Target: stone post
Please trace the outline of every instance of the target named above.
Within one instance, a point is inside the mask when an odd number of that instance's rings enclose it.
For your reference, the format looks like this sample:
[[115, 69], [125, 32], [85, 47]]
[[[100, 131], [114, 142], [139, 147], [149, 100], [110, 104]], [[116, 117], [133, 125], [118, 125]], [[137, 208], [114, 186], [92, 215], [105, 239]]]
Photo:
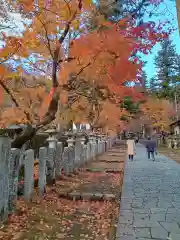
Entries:
[[68, 160], [67, 165], [68, 163], [68, 172], [71, 173], [74, 171], [75, 163], [74, 165], [75, 159], [75, 150], [74, 143], [75, 141], [73, 137], [71, 136], [70, 136], [67, 141], [68, 145]]
[[39, 195], [41, 196], [45, 193], [46, 181], [46, 164], [48, 155], [47, 154], [47, 148], [43, 147], [42, 146], [39, 150], [39, 164], [38, 181]]
[[26, 142], [22, 147], [20, 151], [20, 161], [19, 159], [20, 163], [19, 162], [20, 166], [24, 164], [24, 160], [26, 148]]
[[87, 151], [85, 144], [85, 138], [83, 135], [80, 139], [81, 145], [81, 150], [80, 163], [81, 161], [80, 166], [84, 166], [86, 159], [86, 149]]
[[93, 140], [92, 144], [93, 148], [93, 159], [95, 160], [97, 152], [97, 147], [96, 138], [97, 137], [93, 136]]
[[68, 169], [69, 165], [68, 167], [69, 153], [69, 148], [67, 147], [65, 147], [63, 153], [62, 157], [63, 159], [63, 163], [64, 173], [68, 175], [69, 173], [69, 167]]
[[177, 149], [177, 138], [175, 136], [174, 141], [174, 149]]
[[105, 143], [106, 139], [104, 134], [102, 140], [102, 155], [105, 151]]
[[62, 142], [58, 142], [57, 144], [56, 155], [55, 160], [55, 164], [56, 174], [55, 172], [56, 178], [59, 178], [61, 175], [61, 170], [62, 158], [63, 148], [63, 144]]
[[29, 201], [31, 198], [33, 192], [34, 186], [34, 151], [31, 149], [30, 149], [25, 152], [25, 169], [24, 186], [24, 194], [25, 200]]
[[55, 165], [56, 149], [54, 148], [48, 148], [48, 152], [47, 156], [48, 155], [46, 164], [47, 166], [47, 173], [46, 178], [48, 186], [49, 185], [53, 185], [55, 182]]
[[87, 163], [90, 159], [91, 157], [90, 153], [91, 154], [90, 150], [91, 151], [90, 147], [91, 149], [90, 142], [87, 143], [86, 156], [86, 161]]
[[171, 140], [169, 137], [167, 140], [168, 144], [168, 148], [171, 148], [172, 147]]
[[17, 198], [18, 186], [19, 169], [20, 167], [20, 150], [18, 149], [12, 148], [10, 154], [10, 160], [9, 177], [9, 213], [13, 212], [15, 210]]
[[94, 158], [93, 157], [93, 135], [90, 135], [89, 138], [90, 150], [89, 148], [90, 154], [90, 159]]
[[5, 137], [0, 137], [0, 220], [2, 221], [7, 220], [8, 216], [8, 208], [9, 198], [9, 169], [10, 155], [11, 143], [10, 138], [3, 136]]
[[82, 149], [81, 138], [82, 137], [78, 136], [76, 137], [75, 146], [75, 167], [79, 167], [80, 165], [80, 161], [81, 159], [80, 158]]
[[97, 135], [97, 153], [99, 156], [100, 152], [100, 142], [101, 136], [99, 135]]
[[72, 148], [71, 155], [72, 160], [71, 158], [72, 161], [72, 168], [74, 173], [75, 165], [75, 146], [70, 147]]

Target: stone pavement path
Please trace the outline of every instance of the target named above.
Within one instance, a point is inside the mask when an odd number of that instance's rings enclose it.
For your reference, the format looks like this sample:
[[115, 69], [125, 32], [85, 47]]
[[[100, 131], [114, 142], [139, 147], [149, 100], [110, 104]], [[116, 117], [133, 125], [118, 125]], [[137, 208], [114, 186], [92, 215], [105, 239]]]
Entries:
[[162, 155], [158, 155], [155, 162], [147, 159], [146, 149], [141, 145], [137, 143], [137, 154], [133, 162], [128, 160], [126, 162], [124, 177], [123, 191], [122, 192], [120, 216], [116, 236], [116, 240], [166, 240], [180, 240], [180, 165], [174, 161], [168, 160], [168, 158]]

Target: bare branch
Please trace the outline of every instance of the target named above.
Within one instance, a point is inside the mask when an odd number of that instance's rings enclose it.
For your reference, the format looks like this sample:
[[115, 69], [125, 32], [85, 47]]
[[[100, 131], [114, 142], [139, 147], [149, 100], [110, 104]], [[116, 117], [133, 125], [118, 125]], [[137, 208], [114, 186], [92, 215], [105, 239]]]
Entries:
[[49, 51], [52, 58], [53, 60], [53, 56], [54, 57], [51, 49], [50, 40], [48, 36], [48, 32], [47, 31], [46, 26], [37, 15], [37, 18], [41, 23], [45, 31], [45, 33], [47, 41]]
[[[5, 91], [11, 98], [17, 108], [21, 108], [20, 104], [18, 102], [11, 91], [1, 79], [0, 80], [0, 84]], [[32, 122], [31, 116], [30, 115], [27, 111], [23, 109], [23, 111], [26, 116], [28, 121], [31, 122]]]

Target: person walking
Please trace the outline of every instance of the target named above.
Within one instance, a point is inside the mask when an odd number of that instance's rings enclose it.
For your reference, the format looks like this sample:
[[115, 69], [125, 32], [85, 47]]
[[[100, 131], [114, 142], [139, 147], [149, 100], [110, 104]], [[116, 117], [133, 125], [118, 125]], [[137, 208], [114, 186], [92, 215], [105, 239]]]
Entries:
[[128, 159], [133, 161], [135, 153], [136, 145], [135, 147], [135, 142], [133, 138], [129, 138], [127, 141], [127, 152], [129, 157], [130, 158]]
[[153, 161], [155, 161], [155, 157], [156, 145], [156, 141], [151, 139], [151, 137], [148, 137], [148, 139], [146, 143], [146, 146], [148, 157], [149, 160], [152, 156]]

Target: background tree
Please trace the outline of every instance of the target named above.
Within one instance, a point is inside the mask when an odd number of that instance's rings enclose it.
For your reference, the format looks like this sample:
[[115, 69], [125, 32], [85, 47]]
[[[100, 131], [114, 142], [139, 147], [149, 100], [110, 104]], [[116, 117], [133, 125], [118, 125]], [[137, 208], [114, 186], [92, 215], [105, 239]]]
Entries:
[[[59, 99], [64, 92], [68, 93], [67, 96], [67, 101], [59, 112], [59, 117], [65, 110], [69, 110], [74, 103], [79, 101], [93, 103], [91, 91], [92, 81], [96, 82], [96, 89], [105, 89], [108, 93], [108, 100], [115, 105], [120, 103], [125, 96], [133, 96], [138, 99], [138, 94], [130, 84], [136, 81], [137, 73], [142, 66], [141, 62], [136, 56], [137, 53], [142, 52], [148, 53], [155, 43], [161, 40], [168, 35], [162, 28], [152, 23], [136, 27], [132, 22], [127, 19], [123, 19], [115, 24], [106, 20], [102, 17], [98, 19], [99, 28], [89, 31], [89, 20], [96, 7], [91, 1], [81, 0], [77, 1], [73, 0], [69, 2], [58, 0], [51, 2], [42, 1], [35, 5], [33, 1], [22, 0], [16, 2], [9, 0], [9, 5], [12, 10], [20, 14], [24, 25], [23, 34], [19, 36], [8, 36], [2, 34], [4, 43], [0, 53], [1, 63], [0, 67], [1, 77], [0, 81], [1, 89], [9, 95], [16, 109], [21, 112], [23, 121], [27, 123], [27, 129], [17, 138], [12, 141], [12, 147], [20, 148], [26, 141], [31, 139], [39, 129], [49, 124], [56, 119], [59, 106]], [[23, 91], [19, 92], [14, 91], [13, 84], [8, 85], [6, 81], [14, 81], [16, 75], [21, 76], [23, 69], [27, 69], [32, 73], [37, 75], [40, 72], [48, 76], [52, 86], [49, 95], [45, 90], [46, 97], [37, 113], [39, 115], [36, 119], [32, 112], [32, 108], [27, 107], [25, 102], [21, 100], [27, 96], [21, 95]], [[90, 109], [89, 113], [96, 112], [101, 105], [98, 100], [96, 103], [88, 105], [97, 107], [94, 109]], [[64, 47], [65, 39], [71, 35], [71, 37], [68, 41], [68, 56], [64, 52]], [[16, 72], [12, 71], [12, 63], [15, 63]], [[69, 75], [73, 73], [73, 77]]]
[[148, 125], [151, 126], [151, 129], [155, 128], [158, 132], [164, 131], [168, 131], [169, 129], [169, 125], [171, 122], [171, 118], [173, 115], [173, 109], [171, 103], [167, 100], [162, 99], [158, 99], [155, 97], [149, 97], [146, 101], [141, 107], [141, 108], [143, 115], [143, 119], [149, 122]]
[[157, 71], [155, 78], [156, 85], [159, 91], [159, 95], [160, 97], [171, 98], [172, 96], [172, 88], [173, 84], [177, 82], [178, 68], [179, 68], [178, 63], [178, 54], [176, 53], [175, 46], [173, 45], [171, 40], [167, 39], [162, 42], [161, 47], [161, 48], [158, 52], [156, 57], [155, 58], [155, 64]]

